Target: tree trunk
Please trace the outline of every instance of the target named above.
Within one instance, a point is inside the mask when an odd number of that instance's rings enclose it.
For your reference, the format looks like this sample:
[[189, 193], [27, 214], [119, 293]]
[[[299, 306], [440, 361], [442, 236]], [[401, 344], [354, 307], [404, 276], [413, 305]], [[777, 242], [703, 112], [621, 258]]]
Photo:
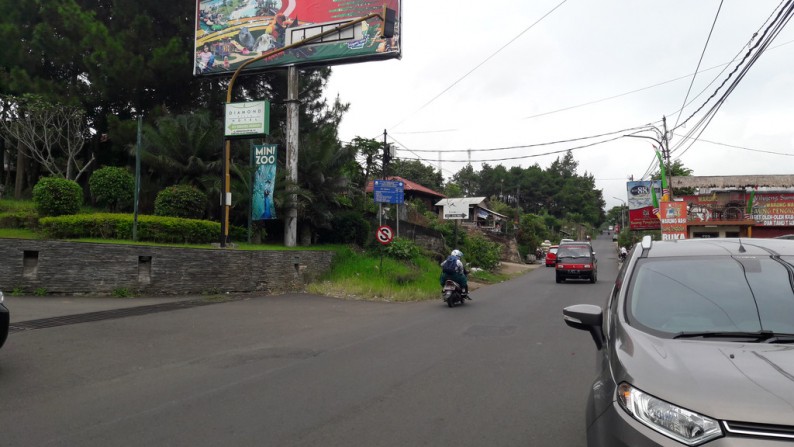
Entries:
[[18, 143], [17, 150], [16, 175], [15, 179], [15, 183], [14, 198], [18, 200], [22, 198], [22, 193], [25, 185], [24, 184], [25, 174], [27, 163], [27, 159], [24, 155], [23, 151], [24, 151], [22, 143]]

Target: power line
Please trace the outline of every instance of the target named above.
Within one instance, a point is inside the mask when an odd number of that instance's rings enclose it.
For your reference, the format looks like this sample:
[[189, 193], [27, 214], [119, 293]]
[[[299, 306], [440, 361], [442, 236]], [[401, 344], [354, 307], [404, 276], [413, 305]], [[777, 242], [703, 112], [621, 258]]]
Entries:
[[[703, 142], [721, 146], [737, 149], [754, 152], [785, 156], [794, 157], [794, 154], [790, 153], [785, 153], [766, 150], [756, 149], [739, 146], [707, 140], [699, 138], [696, 140]], [[692, 139], [691, 137], [683, 136], [679, 136], [687, 139]]]
[[722, 7], [723, 3], [723, 0], [721, 0], [710, 30], [695, 71], [695, 75], [693, 75], [682, 105], [675, 123], [674, 128], [677, 126], [678, 122], [685, 106], [693, 85], [707, 48]]
[[510, 146], [504, 147], [485, 148], [449, 149], [410, 149], [410, 151], [414, 153], [419, 152], [442, 152], [446, 153], [469, 152], [485, 152], [507, 150], [546, 146], [551, 145], [573, 142], [609, 136], [619, 133], [623, 134], [627, 132], [641, 130], [647, 130], [653, 123], [644, 125], [596, 135], [549, 142]]
[[[719, 92], [722, 88], [753, 54], [753, 58], [743, 70], [745, 72], [754, 62], [763, 50], [763, 49], [753, 53], [753, 50], [768, 45], [771, 40], [764, 40], [771, 28], [776, 27], [779, 33], [778, 27], [782, 20], [787, 22], [787, 17], [781, 18], [782, 14], [791, 3], [792, 0], [788, 0], [787, 5], [779, 11], [776, 19], [766, 27], [760, 39], [748, 50], [743, 58], [735, 68], [707, 100], [685, 120], [670, 130], [673, 131], [683, 126], [706, 106]], [[734, 81], [733, 86], [735, 86], [737, 81]], [[723, 95], [722, 100], [727, 96]]]
[[562, 0], [559, 4], [552, 9], [535, 22], [525, 29], [501, 47], [490, 55], [469, 71], [420, 107], [396, 124], [390, 127], [390, 129], [396, 128], [412, 116], [420, 111], [433, 102], [460, 82], [482, 66], [515, 41], [524, 34], [531, 29], [564, 4], [568, 0]]
[[[575, 147], [551, 151], [543, 153], [501, 158], [495, 159], [491, 159], [471, 160], [468, 162], [475, 163], [496, 162], [518, 160], [562, 153], [575, 150], [591, 147], [613, 141], [624, 137], [624, 135], [619, 135], [609, 139]], [[412, 152], [410, 149], [405, 149]]]
[[[717, 111], [721, 108], [727, 98], [734, 90], [750, 69], [782, 30], [791, 18], [794, 11], [794, 0], [788, 0], [784, 8], [780, 10], [775, 19], [765, 30], [758, 42], [753, 48], [758, 48], [749, 61], [741, 70], [734, 81], [731, 83], [726, 91], [711, 108], [701, 120], [688, 132], [686, 137], [693, 139], [688, 147], [679, 154], [676, 159], [680, 160], [684, 153], [688, 151], [702, 134], [716, 115]], [[684, 146], [682, 142], [673, 152], [678, 150]], [[691, 138], [697, 132], [697, 137]], [[738, 70], [734, 70], [732, 74]]]

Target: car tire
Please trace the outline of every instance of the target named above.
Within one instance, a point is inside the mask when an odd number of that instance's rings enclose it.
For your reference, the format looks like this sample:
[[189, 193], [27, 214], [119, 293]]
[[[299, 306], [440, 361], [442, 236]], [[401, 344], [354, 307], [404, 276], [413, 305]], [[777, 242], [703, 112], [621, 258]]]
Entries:
[[597, 272], [595, 271], [593, 271], [590, 278], [590, 282], [592, 283], [596, 283], [597, 281]]
[[564, 277], [563, 279], [560, 275], [557, 275], [556, 278], [556, 283], [561, 283], [564, 281]]

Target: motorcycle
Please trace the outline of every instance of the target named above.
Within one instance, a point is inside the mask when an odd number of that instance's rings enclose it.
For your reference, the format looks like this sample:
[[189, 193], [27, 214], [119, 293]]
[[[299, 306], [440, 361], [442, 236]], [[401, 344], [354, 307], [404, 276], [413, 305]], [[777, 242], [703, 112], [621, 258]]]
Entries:
[[450, 280], [446, 280], [442, 291], [443, 299], [451, 309], [457, 303], [463, 305], [466, 299], [463, 294], [463, 291], [461, 287], [457, 282]]

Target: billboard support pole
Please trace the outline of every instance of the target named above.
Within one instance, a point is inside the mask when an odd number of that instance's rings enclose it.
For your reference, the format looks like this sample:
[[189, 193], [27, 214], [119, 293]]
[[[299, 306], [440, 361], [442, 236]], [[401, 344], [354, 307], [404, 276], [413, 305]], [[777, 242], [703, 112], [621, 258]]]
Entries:
[[[346, 29], [373, 18], [378, 18], [385, 22], [385, 13], [373, 13], [294, 43], [283, 47], [272, 50], [245, 62], [236, 69], [230, 80], [227, 90], [226, 105], [230, 104], [232, 100], [232, 93], [235, 82], [243, 69], [251, 64], [291, 49], [300, 47], [316, 40], [320, 40], [325, 37]], [[230, 140], [225, 138], [223, 161], [223, 188], [221, 199], [222, 212], [221, 227], [222, 236], [220, 246], [225, 248], [228, 235], [230, 204], [226, 199], [230, 191]], [[294, 170], [289, 163], [289, 142], [288, 145], [288, 177], [296, 183], [293, 187], [297, 187], [297, 139], [296, 137], [295, 162]], [[296, 229], [297, 219], [297, 209], [293, 206], [289, 209], [285, 225], [292, 220], [293, 212], [295, 216], [294, 222]], [[290, 113], [290, 107], [294, 106], [297, 112], [299, 104], [290, 102], [288, 106], [288, 117]], [[296, 66], [290, 66], [289, 71], [294, 70], [297, 78], [297, 70]], [[285, 242], [286, 246], [288, 235], [285, 227]], [[292, 236], [293, 242], [290, 246], [294, 246], [295, 233]], [[297, 119], [294, 130], [297, 136]], [[297, 93], [297, 80], [294, 88]], [[292, 195], [290, 200], [297, 196]], [[288, 86], [289, 91], [293, 88]], [[297, 94], [295, 100], [297, 101]]]
[[297, 244], [297, 194], [293, 191], [297, 188], [298, 174], [299, 128], [299, 110], [298, 89], [299, 79], [297, 67], [293, 65], [288, 67], [288, 83], [286, 152], [286, 163], [288, 183], [287, 188], [291, 189], [288, 200], [288, 207], [285, 220], [284, 235], [284, 245], [287, 247], [295, 247]]

